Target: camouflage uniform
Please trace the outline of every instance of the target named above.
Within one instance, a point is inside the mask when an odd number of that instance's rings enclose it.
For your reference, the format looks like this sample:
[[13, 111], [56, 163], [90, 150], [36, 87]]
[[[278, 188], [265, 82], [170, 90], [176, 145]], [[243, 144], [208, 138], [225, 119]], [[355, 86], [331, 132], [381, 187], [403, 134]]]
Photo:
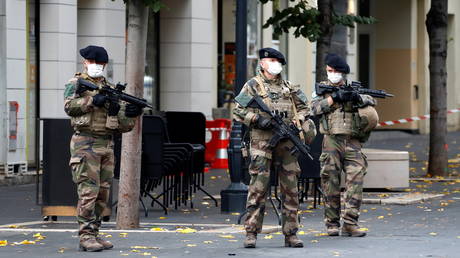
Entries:
[[80, 94], [76, 94], [77, 82], [78, 78], [82, 78], [91, 82], [96, 85], [101, 86], [107, 83], [104, 77], [101, 81], [94, 80], [85, 73], [77, 73], [66, 85], [65, 94], [65, 111], [71, 118], [71, 124], [75, 132], [71, 139], [70, 146], [71, 158], [69, 164], [72, 170], [72, 176], [73, 180], [77, 185], [78, 200], [77, 211], [77, 218], [79, 225], [79, 235], [81, 239], [97, 236], [101, 222], [102, 216], [111, 215], [110, 207], [108, 204], [110, 188], [114, 171], [113, 134], [117, 132], [126, 132], [131, 130], [135, 123], [135, 118], [129, 118], [125, 116], [125, 105], [121, 103], [121, 109], [116, 116], [107, 116], [108, 103], [102, 108], [92, 105], [92, 98], [97, 92], [86, 91]]
[[[361, 151], [362, 145], [368, 138], [370, 134], [370, 130], [365, 129], [367, 124], [364, 117], [359, 116], [359, 109], [375, 105], [374, 99], [367, 95], [361, 95], [361, 101], [357, 104], [359, 108], [355, 107], [352, 102], [340, 103], [334, 103], [330, 106], [327, 101], [329, 94], [314, 97], [312, 101], [312, 114], [320, 116], [320, 131], [324, 136], [322, 153], [320, 157], [321, 167], [321, 177], [323, 190], [325, 194], [326, 203], [325, 208], [325, 223], [327, 227], [340, 227], [340, 213], [341, 209], [340, 190], [341, 172], [345, 171], [345, 186], [346, 190], [344, 194], [345, 208], [343, 219], [344, 223], [351, 225], [357, 225], [360, 212], [360, 206], [362, 201], [363, 179], [366, 173], [367, 165], [366, 157]], [[330, 81], [321, 83], [331, 85]]]
[[[260, 73], [245, 84], [236, 99], [238, 103], [233, 111], [235, 120], [242, 122], [251, 128], [250, 153], [251, 162], [249, 168], [251, 178], [247, 203], [247, 217], [245, 223], [245, 228], [248, 233], [261, 233], [265, 207], [265, 202], [270, 184], [270, 170], [272, 166], [278, 171], [283, 203], [282, 212], [282, 226], [284, 235], [295, 235], [298, 229], [298, 219], [297, 215], [299, 203], [298, 197], [297, 176], [301, 172], [296, 157], [290, 154], [290, 149], [294, 146], [289, 140], [283, 140], [272, 150], [268, 144], [273, 135], [272, 130], [261, 130], [252, 128], [258, 115], [268, 117], [268, 115], [254, 108], [245, 107], [246, 103], [252, 96], [259, 95], [271, 110], [279, 113], [287, 124], [294, 120], [293, 101], [297, 109], [299, 120], [304, 123], [311, 122], [308, 118], [310, 110], [306, 96], [297, 86], [293, 86], [279, 77], [271, 81]], [[306, 138], [313, 138], [310, 131], [309, 131]]]

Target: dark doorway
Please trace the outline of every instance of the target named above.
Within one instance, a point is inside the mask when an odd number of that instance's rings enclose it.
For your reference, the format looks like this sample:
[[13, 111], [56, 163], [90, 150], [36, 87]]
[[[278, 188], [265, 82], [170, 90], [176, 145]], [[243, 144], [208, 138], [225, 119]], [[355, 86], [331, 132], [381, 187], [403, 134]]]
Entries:
[[368, 88], [370, 88], [370, 84], [369, 86], [370, 80], [370, 35], [368, 34], [361, 34], [359, 35], [358, 48], [359, 59], [358, 61], [359, 79], [362, 83], [363, 87]]

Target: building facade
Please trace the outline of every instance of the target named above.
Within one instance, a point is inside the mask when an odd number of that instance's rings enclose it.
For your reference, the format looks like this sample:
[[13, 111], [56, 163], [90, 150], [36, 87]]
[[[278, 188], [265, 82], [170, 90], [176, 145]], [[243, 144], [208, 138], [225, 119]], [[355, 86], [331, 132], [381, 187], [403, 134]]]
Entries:
[[[109, 63], [106, 70], [107, 77], [114, 82], [124, 82], [126, 47], [126, 7], [122, 0], [0, 0], [0, 165], [6, 171], [10, 164], [18, 164], [15, 169], [21, 168], [22, 164], [32, 167], [36, 166], [36, 151], [40, 149], [35, 137], [41, 123], [36, 118], [66, 118], [63, 108], [63, 92], [66, 81], [82, 68], [78, 49], [90, 44], [105, 46], [109, 53]], [[236, 0], [163, 0], [167, 7], [158, 14], [150, 13], [144, 84], [144, 97], [159, 110], [178, 111], [200, 111], [212, 120], [212, 109], [223, 105], [223, 95], [233, 89], [234, 69], [235, 18]], [[429, 58], [428, 39], [424, 22], [430, 5], [430, 0], [338, 0], [347, 13], [377, 17], [378, 23], [371, 25], [360, 25], [355, 28], [342, 28], [339, 35], [352, 71], [347, 79], [363, 81], [369, 88], [383, 89], [396, 95], [393, 99], [379, 100], [378, 109], [381, 121], [405, 118], [429, 113], [429, 77], [428, 68]], [[271, 28], [261, 29], [264, 22], [277, 10], [295, 4], [288, 0], [281, 0], [261, 5], [257, 0], [248, 0], [247, 53], [248, 79], [257, 71], [257, 50], [262, 47], [274, 47], [285, 53], [288, 62], [283, 76], [301, 87], [309, 96], [313, 89], [315, 73], [315, 44], [303, 38], [295, 38], [292, 34], [274, 37]], [[448, 109], [460, 106], [459, 87], [455, 84], [460, 52], [456, 50], [456, 36], [460, 34], [460, 26], [455, 14], [460, 12], [460, 2], [449, 0], [448, 55]], [[421, 121], [380, 128], [428, 132], [428, 122]], [[458, 130], [460, 116], [452, 113], [448, 118], [449, 130]], [[315, 7], [317, 2], [313, 0], [309, 4]]]

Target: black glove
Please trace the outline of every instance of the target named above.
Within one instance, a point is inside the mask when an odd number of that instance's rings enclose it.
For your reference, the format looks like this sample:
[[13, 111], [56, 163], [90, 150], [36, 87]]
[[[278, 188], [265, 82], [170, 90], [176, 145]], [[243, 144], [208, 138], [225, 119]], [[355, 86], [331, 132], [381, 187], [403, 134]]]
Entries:
[[117, 116], [118, 113], [120, 109], [121, 108], [119, 104], [115, 102], [110, 102], [108, 110], [108, 116]]
[[358, 92], [354, 91], [350, 94], [350, 101], [354, 102], [352, 103], [357, 103], [361, 101], [361, 97]]
[[104, 95], [100, 94], [96, 94], [96, 95], [92, 97], [93, 99], [93, 103], [92, 101], [93, 105], [94, 105], [98, 107], [102, 107], [104, 106], [106, 101], [107, 101], [107, 97]]
[[143, 109], [140, 107], [134, 104], [127, 104], [126, 106], [125, 113], [126, 117], [136, 117], [142, 114], [143, 113]]
[[273, 128], [272, 121], [271, 121], [272, 119], [271, 118], [267, 118], [259, 115], [256, 121], [256, 127], [257, 129], [268, 130], [272, 128]]
[[86, 91], [87, 91], [87, 88], [82, 86], [81, 85], [77, 83], [76, 89], [75, 93], [78, 95], [80, 95]]
[[348, 93], [340, 89], [338, 90], [333, 92], [331, 95], [332, 98], [335, 103], [339, 103], [346, 102], [348, 98], [347, 94]]

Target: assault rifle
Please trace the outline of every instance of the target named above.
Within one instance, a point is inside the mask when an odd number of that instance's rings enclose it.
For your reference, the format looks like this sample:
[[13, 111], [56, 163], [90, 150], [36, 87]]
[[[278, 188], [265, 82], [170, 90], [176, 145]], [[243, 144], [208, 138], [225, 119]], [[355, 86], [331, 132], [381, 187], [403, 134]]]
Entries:
[[294, 144], [294, 148], [291, 151], [292, 154], [302, 154], [308, 157], [312, 160], [314, 160], [310, 153], [310, 147], [303, 142], [299, 137], [300, 130], [293, 124], [287, 125], [282, 119], [280, 115], [276, 113], [271, 111], [269, 107], [265, 104], [259, 96], [254, 96], [247, 105], [250, 107], [256, 108], [268, 114], [272, 119], [272, 124], [274, 128], [274, 132], [275, 134], [269, 142], [270, 147], [273, 148], [283, 139], [288, 139]]
[[104, 95], [112, 102], [118, 103], [120, 99], [121, 100], [125, 101], [132, 104], [136, 105], [142, 108], [149, 107], [147, 108], [153, 109], [153, 106], [149, 104], [146, 100], [128, 94], [123, 92], [126, 88], [126, 84], [117, 83], [115, 88], [110, 87], [109, 85], [105, 85], [100, 88], [96, 85], [86, 80], [79, 78], [77, 87], [83, 87], [91, 91], [97, 90]]
[[383, 90], [376, 90], [372, 89], [362, 88], [361, 82], [357, 81], [352, 81], [352, 83], [348, 85], [343, 86], [339, 87], [318, 83], [315, 84], [316, 95], [322, 95], [325, 93], [331, 93], [335, 91], [341, 90], [346, 91], [355, 91], [359, 93], [360, 94], [364, 94], [369, 95], [373, 97], [380, 98], [393, 97], [394, 95], [386, 92]]

